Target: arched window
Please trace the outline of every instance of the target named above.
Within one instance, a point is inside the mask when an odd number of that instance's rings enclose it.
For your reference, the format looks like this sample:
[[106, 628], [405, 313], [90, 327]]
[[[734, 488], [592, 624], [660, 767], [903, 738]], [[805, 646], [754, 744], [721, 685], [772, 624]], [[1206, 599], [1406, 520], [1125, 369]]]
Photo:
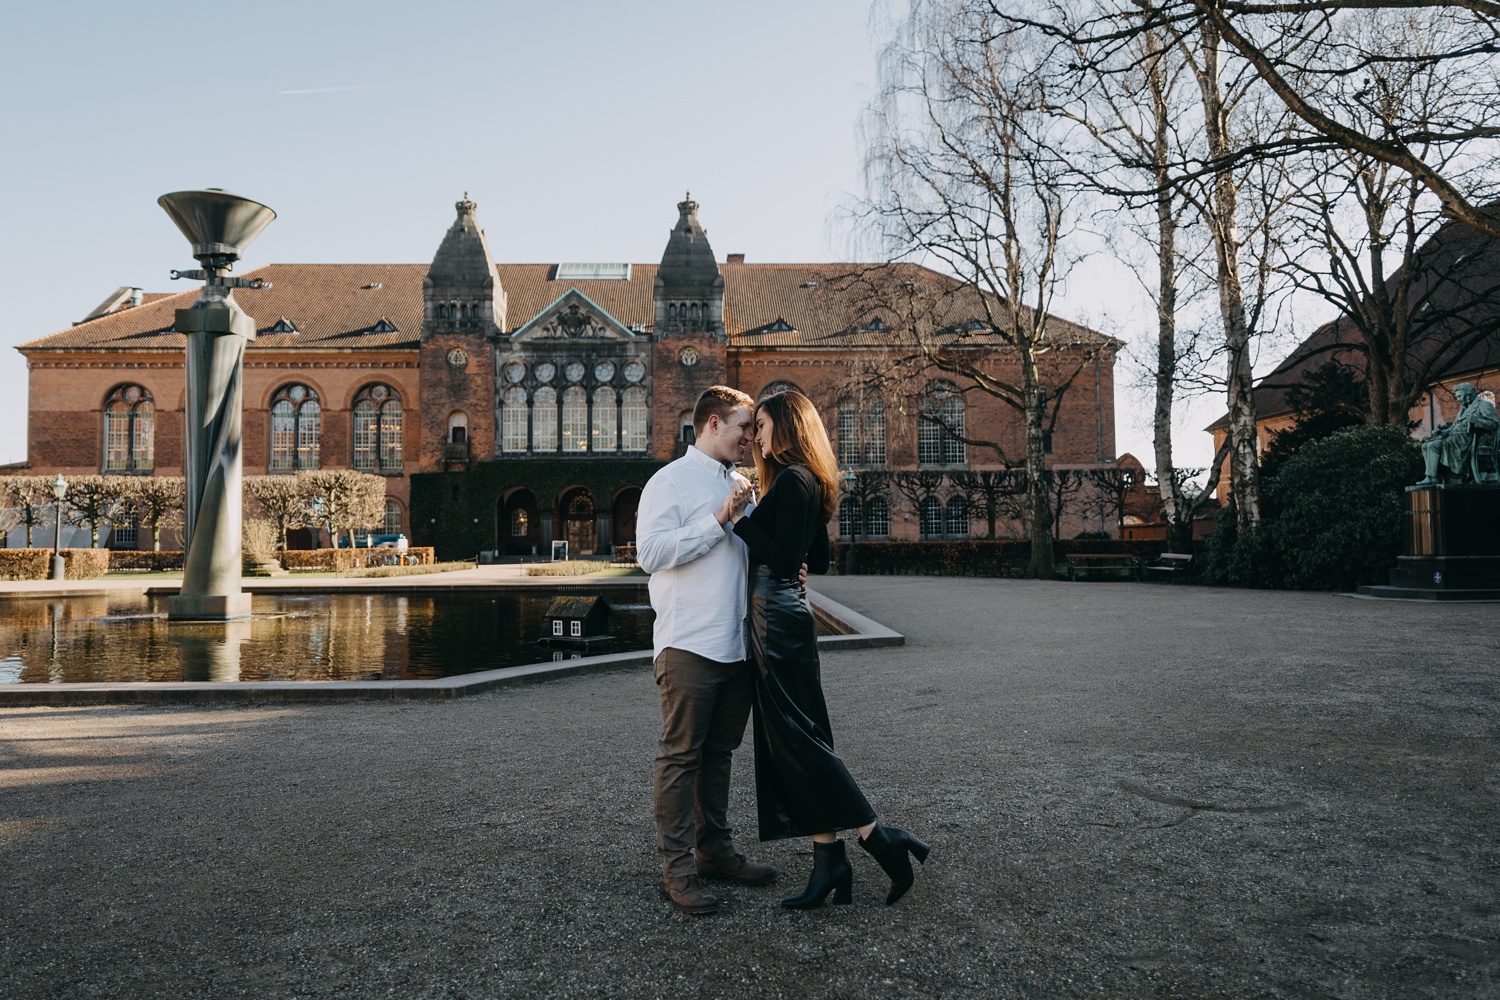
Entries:
[[448, 442], [453, 443], [467, 443], [467, 414], [461, 411], [456, 411], [450, 415], [448, 422]]
[[596, 452], [614, 452], [618, 450], [616, 398], [614, 390], [607, 386], [601, 386], [595, 390], [593, 401], [592, 449]]
[[859, 501], [853, 497], [846, 497], [841, 500], [839, 510], [839, 535], [844, 538], [852, 538], [864, 534]]
[[778, 380], [770, 383], [761, 390], [757, 398], [758, 400], [762, 400], [774, 394], [785, 391], [801, 391], [796, 385], [788, 381]]
[[524, 538], [529, 536], [530, 531], [528, 511], [522, 507], [517, 507], [512, 510], [510, 521], [510, 533], [513, 538]]
[[558, 448], [558, 411], [556, 390], [549, 386], [542, 386], [535, 391], [533, 403], [532, 426], [532, 447], [534, 452], [554, 453]]
[[524, 453], [527, 448], [528, 425], [527, 398], [525, 389], [519, 386], [513, 386], [505, 391], [502, 401], [502, 452], [507, 453]]
[[438, 304], [436, 307], [436, 319], [443, 320], [447, 318], [446, 313], [446, 307], [442, 304]]
[[679, 439], [680, 445], [679, 452], [696, 441], [696, 433], [693, 421], [693, 413], [690, 409], [682, 412], [679, 417]]
[[353, 433], [354, 443], [353, 466], [356, 470], [386, 473], [399, 473], [402, 467], [402, 432], [403, 414], [400, 396], [392, 387], [382, 384], [375, 384], [363, 388], [356, 397], [353, 416]]
[[950, 537], [959, 538], [967, 537], [970, 532], [970, 522], [967, 502], [963, 496], [953, 496], [947, 502], [944, 513], [944, 533]]
[[966, 445], [957, 435], [965, 435], [965, 403], [954, 385], [947, 382], [936, 382], [929, 385], [921, 403], [918, 432], [918, 464], [962, 465], [966, 463]]
[[667, 314], [669, 320], [676, 320], [678, 311], [675, 303], [669, 303]]
[[890, 535], [889, 505], [885, 498], [877, 496], [872, 498], [868, 501], [866, 515], [866, 529], [869, 537], [884, 537]]
[[875, 400], [867, 406], [863, 423], [864, 439], [864, 461], [866, 465], [879, 466], [886, 464], [886, 415], [883, 401]]
[[154, 403], [148, 391], [140, 385], [123, 385], [115, 389], [107, 399], [104, 408], [105, 472], [150, 472], [154, 464]]
[[271, 408], [271, 447], [269, 467], [270, 471], [289, 471], [318, 468], [320, 460], [321, 406], [316, 392], [304, 384], [290, 384], [280, 388], [273, 397]]
[[845, 398], [838, 403], [838, 460], [841, 465], [851, 465], [862, 462], [862, 450], [860, 446], [858, 426], [858, 411], [856, 403], [851, 399]]
[[838, 419], [839, 463], [845, 465], [883, 466], [886, 461], [885, 405], [879, 400], [859, 400], [848, 396], [839, 402]]
[[646, 390], [640, 386], [630, 386], [623, 391], [621, 414], [621, 450], [628, 453], [638, 453], [647, 451], [648, 411]]
[[389, 534], [403, 533], [402, 520], [402, 510], [399, 501], [392, 499], [387, 499], [385, 503], [384, 533]]
[[696, 322], [699, 318], [699, 312], [698, 305], [695, 303], [690, 306], [689, 313], [689, 318], [691, 322]]
[[920, 504], [920, 530], [923, 537], [933, 537], [942, 535], [944, 530], [944, 509], [942, 503], [935, 497], [930, 496], [923, 498]]
[[589, 441], [589, 428], [587, 394], [582, 387], [575, 385], [564, 390], [562, 408], [562, 452], [587, 452]]

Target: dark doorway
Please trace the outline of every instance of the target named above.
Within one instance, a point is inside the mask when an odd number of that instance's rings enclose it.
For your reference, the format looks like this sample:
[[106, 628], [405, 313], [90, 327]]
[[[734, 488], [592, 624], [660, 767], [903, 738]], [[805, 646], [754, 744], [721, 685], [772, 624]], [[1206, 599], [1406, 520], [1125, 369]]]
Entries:
[[614, 545], [634, 545], [636, 541], [636, 524], [638, 509], [642, 491], [636, 487], [627, 487], [616, 494], [612, 507], [612, 516], [611, 533]]
[[595, 553], [597, 548], [597, 530], [593, 497], [587, 489], [579, 487], [566, 491], [561, 495], [558, 507], [563, 528], [560, 537], [568, 541], [569, 557]]
[[497, 513], [499, 518], [498, 535], [501, 550], [508, 555], [537, 555], [540, 551], [540, 520], [534, 495], [528, 488], [514, 488], [502, 496]]

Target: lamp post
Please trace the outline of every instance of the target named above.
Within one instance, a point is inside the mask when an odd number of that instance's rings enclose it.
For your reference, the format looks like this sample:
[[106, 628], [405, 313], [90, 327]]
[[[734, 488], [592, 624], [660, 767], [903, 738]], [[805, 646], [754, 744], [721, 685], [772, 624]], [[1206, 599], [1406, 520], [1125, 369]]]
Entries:
[[[863, 533], [865, 513], [863, 499], [855, 496], [857, 525], [850, 544], [846, 546], [843, 571], [844, 575], [853, 575], [853, 569], [855, 562], [855, 553], [853, 543]], [[847, 496], [854, 497], [858, 479], [852, 467], [847, 469], [842, 478]]]
[[176, 310], [174, 329], [186, 336], [186, 554], [182, 591], [169, 601], [169, 619], [224, 621], [249, 616], [251, 598], [241, 590], [241, 527], [243, 358], [246, 345], [255, 338], [255, 322], [233, 299], [233, 289], [270, 287], [265, 281], [231, 278], [228, 273], [245, 248], [276, 216], [264, 205], [215, 189], [168, 193], [157, 200], [192, 245], [193, 254], [203, 269], [171, 273], [171, 277], [205, 280], [201, 294], [190, 308]]
[[66, 563], [60, 552], [60, 535], [63, 516], [63, 503], [69, 485], [60, 473], [51, 485], [56, 502], [56, 518], [54, 542], [54, 553], [51, 564], [51, 580], [61, 581], [65, 579]]

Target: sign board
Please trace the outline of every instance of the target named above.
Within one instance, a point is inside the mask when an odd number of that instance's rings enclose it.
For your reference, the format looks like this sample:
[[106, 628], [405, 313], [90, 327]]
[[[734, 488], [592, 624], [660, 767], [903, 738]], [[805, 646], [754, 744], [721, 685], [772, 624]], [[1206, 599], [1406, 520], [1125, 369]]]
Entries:
[[568, 542], [565, 540], [556, 540], [552, 542], [552, 554], [551, 559], [555, 562], [568, 560]]

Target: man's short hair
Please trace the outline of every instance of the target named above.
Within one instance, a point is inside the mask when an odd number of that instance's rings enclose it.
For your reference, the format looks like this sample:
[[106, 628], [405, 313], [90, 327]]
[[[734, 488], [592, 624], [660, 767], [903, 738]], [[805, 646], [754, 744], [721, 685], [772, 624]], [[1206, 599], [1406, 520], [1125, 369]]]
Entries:
[[718, 416], [721, 421], [725, 421], [733, 410], [740, 407], [754, 408], [754, 400], [748, 394], [728, 386], [714, 385], [705, 390], [696, 403], [693, 414], [693, 423], [695, 436], [701, 436], [710, 416]]

